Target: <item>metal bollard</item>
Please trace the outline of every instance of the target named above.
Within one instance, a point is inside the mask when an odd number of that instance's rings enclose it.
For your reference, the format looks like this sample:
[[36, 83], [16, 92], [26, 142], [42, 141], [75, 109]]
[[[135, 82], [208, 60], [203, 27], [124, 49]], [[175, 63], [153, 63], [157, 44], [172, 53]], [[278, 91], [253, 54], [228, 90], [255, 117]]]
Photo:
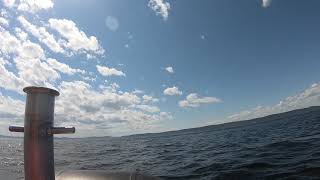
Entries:
[[27, 87], [22, 90], [27, 93], [27, 97], [25, 110], [24, 127], [9, 126], [9, 131], [14, 132], [24, 132], [24, 158], [25, 180], [55, 180], [54, 159], [53, 138], [53, 134], [75, 133], [75, 128], [53, 127], [54, 117], [54, 108], [55, 96], [59, 95], [58, 91], [52, 89], [41, 87]]

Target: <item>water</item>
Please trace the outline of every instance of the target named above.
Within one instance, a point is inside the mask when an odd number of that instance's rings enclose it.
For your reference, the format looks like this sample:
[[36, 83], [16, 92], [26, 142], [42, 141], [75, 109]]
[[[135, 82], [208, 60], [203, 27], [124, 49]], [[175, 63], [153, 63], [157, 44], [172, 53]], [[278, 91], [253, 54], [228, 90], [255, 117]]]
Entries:
[[[287, 179], [320, 179], [320, 107], [316, 107], [249, 121], [181, 131], [156, 134], [151, 134], [114, 138], [60, 139], [55, 139], [55, 160], [57, 172], [64, 169], [95, 169], [113, 171], [134, 171], [138, 169], [142, 172], [152, 175], [159, 176], [165, 179]], [[5, 176], [12, 179], [23, 178], [23, 146], [22, 139], [14, 138], [0, 138], [0, 179]]]

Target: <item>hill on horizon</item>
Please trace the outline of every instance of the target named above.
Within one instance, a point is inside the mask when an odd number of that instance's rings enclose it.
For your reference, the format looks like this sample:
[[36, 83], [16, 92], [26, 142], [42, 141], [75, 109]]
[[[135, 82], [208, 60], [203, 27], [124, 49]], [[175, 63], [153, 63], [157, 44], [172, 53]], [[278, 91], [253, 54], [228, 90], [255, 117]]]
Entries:
[[[190, 128], [178, 130], [161, 132], [157, 133], [150, 133], [136, 134], [124, 136], [120, 136], [123, 137], [128, 137], [152, 135], [161, 135], [166, 134], [185, 133], [197, 131], [206, 131], [213, 128], [216, 130], [219, 130], [228, 128], [236, 128], [246, 126], [248, 126], [259, 123], [266, 123], [277, 120], [287, 119], [291, 119], [300, 118], [305, 115], [312, 114], [319, 115], [318, 117], [320, 118], [320, 106], [312, 106], [306, 108], [298, 109], [281, 113], [268, 115], [267, 116], [251, 119], [224, 123], [220, 124], [209, 125], [200, 127]], [[22, 137], [14, 136], [10, 136], [0, 135], [0, 138], [20, 138]], [[92, 136], [94, 137], [82, 137], [85, 138], [109, 138], [112, 136], [102, 136], [98, 137]], [[61, 139], [75, 139], [77, 138], [63, 137], [56, 137], [54, 138]]]

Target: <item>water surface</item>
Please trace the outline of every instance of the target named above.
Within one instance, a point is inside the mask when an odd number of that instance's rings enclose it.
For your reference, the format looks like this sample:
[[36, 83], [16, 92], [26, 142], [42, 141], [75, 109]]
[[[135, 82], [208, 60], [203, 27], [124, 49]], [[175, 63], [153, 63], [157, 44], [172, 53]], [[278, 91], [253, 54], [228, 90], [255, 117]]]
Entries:
[[[180, 131], [155, 134], [150, 134], [113, 138], [108, 137], [100, 138], [65, 139], [55, 139], [55, 154], [56, 172], [66, 169], [95, 169], [111, 171], [138, 171], [168, 179], [293, 179], [320, 179], [320, 107], [310, 108], [248, 121], [234, 123]], [[22, 139], [1, 137], [0, 142], [0, 180], [5, 176], [9, 179], [23, 178], [23, 144]]]

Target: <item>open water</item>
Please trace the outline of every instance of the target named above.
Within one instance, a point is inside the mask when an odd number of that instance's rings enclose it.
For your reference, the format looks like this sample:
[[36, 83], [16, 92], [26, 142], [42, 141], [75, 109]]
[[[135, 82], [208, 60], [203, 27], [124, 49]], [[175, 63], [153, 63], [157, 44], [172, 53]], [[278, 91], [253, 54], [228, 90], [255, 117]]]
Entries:
[[[320, 107], [314, 107], [300, 110], [253, 120], [206, 127], [179, 131], [154, 134], [149, 134], [120, 137], [86, 138], [72, 139], [55, 138], [55, 156], [56, 172], [67, 169], [79, 169], [86, 170], [90, 169], [112, 171], [137, 171], [161, 177], [165, 179], [320, 179]], [[0, 137], [0, 179], [23, 179], [23, 138], [16, 138]]]

